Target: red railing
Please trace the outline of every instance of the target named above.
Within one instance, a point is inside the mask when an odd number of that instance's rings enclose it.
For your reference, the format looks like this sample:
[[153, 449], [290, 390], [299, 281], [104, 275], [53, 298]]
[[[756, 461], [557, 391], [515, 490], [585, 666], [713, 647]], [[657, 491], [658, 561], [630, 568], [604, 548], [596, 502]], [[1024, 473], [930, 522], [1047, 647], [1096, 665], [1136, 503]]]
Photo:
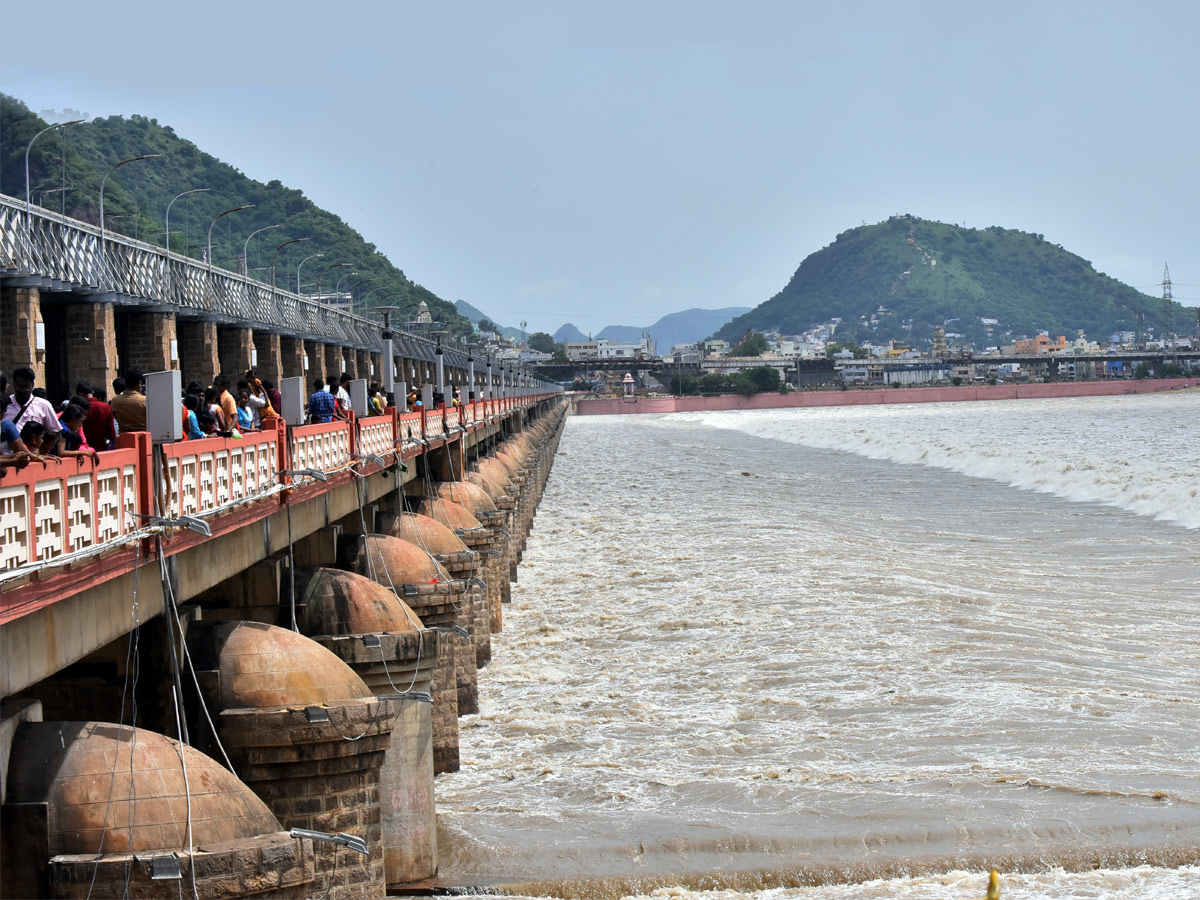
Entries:
[[138, 474], [142, 460], [136, 447], [101, 453], [98, 462], [82, 457], [31, 463], [21, 470], [7, 469], [0, 485], [0, 571], [77, 552], [115, 541], [137, 528], [136, 514], [140, 512]]
[[[100, 453], [98, 462], [76, 457], [4, 471], [0, 486], [0, 623], [92, 584], [81, 572], [107, 578], [128, 570], [135, 562], [139, 540], [144, 558], [155, 551], [145, 539], [150, 515], [206, 517], [214, 534], [223, 533], [274, 513], [280, 505], [304, 500], [349, 481], [351, 468], [365, 475], [380, 469], [378, 462], [357, 459], [374, 455], [390, 465], [393, 452], [406, 460], [458, 436], [458, 431], [447, 434], [446, 421], [468, 433], [486, 424], [501, 409], [527, 408], [555, 394], [542, 395], [473, 404], [463, 409], [419, 411], [400, 415], [392, 408], [381, 416], [287, 429], [280, 420], [269, 420], [263, 430], [232, 439], [218, 437], [153, 446], [145, 432], [121, 435], [121, 449]], [[203, 539], [195, 533], [172, 528], [167, 553], [175, 553]], [[332, 476], [327, 483], [285, 477], [282, 472], [312, 469]], [[154, 453], [161, 452], [158, 486], [154, 485]]]
[[169, 517], [184, 515], [195, 516], [225, 507], [258, 500], [278, 492], [278, 473], [284, 466], [283, 430], [271, 424], [279, 420], [268, 420], [268, 426], [257, 432], [247, 432], [237, 439], [213, 438], [161, 445], [163, 461], [160, 491], [162, 516]]

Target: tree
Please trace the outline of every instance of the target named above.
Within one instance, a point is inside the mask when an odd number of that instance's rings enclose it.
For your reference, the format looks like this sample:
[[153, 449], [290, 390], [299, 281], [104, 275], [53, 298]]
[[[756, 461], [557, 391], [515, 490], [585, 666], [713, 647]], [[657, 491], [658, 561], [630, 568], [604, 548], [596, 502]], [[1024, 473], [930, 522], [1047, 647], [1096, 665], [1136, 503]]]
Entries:
[[560, 342], [553, 345], [552, 357], [551, 362], [555, 364], [564, 365], [569, 363], [565, 348], [565, 344]]
[[756, 383], [748, 374], [743, 372], [735, 375], [733, 379], [733, 389], [738, 393], [747, 397], [752, 396], [759, 392]]
[[498, 333], [499, 327], [488, 318], [485, 317], [480, 319], [477, 325], [480, 332], [491, 332]]
[[759, 366], [744, 373], [755, 387], [757, 392], [778, 392], [780, 383], [779, 371], [769, 366]]
[[556, 348], [555, 342], [552, 336], [545, 332], [537, 332], [528, 337], [527, 345], [530, 349], [546, 353], [554, 353]]
[[694, 376], [690, 374], [685, 374], [681, 375], [675, 375], [671, 377], [670, 388], [671, 392], [677, 394], [693, 394], [698, 392], [699, 386], [699, 380]]
[[737, 357], [754, 357], [761, 356], [768, 348], [768, 343], [765, 337], [760, 333], [754, 332], [743, 341], [731, 350], [730, 355]]

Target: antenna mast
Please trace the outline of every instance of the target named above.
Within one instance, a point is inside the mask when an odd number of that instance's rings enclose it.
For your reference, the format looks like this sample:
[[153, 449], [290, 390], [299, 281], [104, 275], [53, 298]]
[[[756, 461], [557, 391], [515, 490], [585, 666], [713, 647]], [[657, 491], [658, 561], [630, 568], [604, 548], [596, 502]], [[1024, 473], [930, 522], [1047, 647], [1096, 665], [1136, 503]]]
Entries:
[[1173, 320], [1171, 281], [1168, 267], [1165, 261], [1162, 285], [1162, 301], [1163, 329], [1162, 338], [1165, 350], [1167, 337], [1170, 332], [1170, 326]]

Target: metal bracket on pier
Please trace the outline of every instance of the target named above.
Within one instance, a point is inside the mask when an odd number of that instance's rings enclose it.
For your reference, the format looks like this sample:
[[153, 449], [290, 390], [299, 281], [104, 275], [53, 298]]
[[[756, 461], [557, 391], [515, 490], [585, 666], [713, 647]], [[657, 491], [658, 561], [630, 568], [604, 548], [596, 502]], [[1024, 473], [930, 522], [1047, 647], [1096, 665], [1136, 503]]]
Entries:
[[212, 537], [211, 530], [207, 522], [197, 517], [184, 515], [173, 517], [164, 517], [135, 513], [130, 513], [138, 518], [143, 519], [148, 526], [155, 527], [185, 528], [207, 537]]
[[180, 880], [182, 877], [178, 853], [173, 853], [150, 856], [135, 855], [134, 859], [140, 863], [146, 864], [149, 870], [149, 876], [151, 880]]
[[341, 833], [333, 834], [299, 828], [292, 828], [289, 833], [291, 837], [295, 838], [336, 843], [365, 856], [369, 856], [370, 852], [363, 838], [347, 833]]
[[463, 627], [456, 625], [451, 626], [435, 626], [428, 629], [439, 633], [456, 634], [466, 640], [470, 640], [470, 634]]

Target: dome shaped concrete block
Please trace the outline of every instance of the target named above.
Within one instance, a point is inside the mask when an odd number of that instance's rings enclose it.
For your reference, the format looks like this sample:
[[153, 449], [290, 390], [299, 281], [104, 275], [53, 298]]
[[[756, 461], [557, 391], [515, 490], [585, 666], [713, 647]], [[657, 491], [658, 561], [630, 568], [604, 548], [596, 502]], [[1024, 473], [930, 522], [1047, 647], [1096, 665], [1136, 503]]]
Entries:
[[436, 487], [437, 493], [440, 498], [456, 503], [466, 508], [474, 516], [481, 521], [488, 515], [497, 511], [497, 506], [482, 488], [469, 482], [459, 481], [455, 482], [439, 482]]
[[324, 567], [296, 572], [296, 593], [303, 601], [305, 616], [304, 632], [308, 635], [352, 635], [415, 632], [423, 628], [418, 616], [387, 587], [359, 573]]

